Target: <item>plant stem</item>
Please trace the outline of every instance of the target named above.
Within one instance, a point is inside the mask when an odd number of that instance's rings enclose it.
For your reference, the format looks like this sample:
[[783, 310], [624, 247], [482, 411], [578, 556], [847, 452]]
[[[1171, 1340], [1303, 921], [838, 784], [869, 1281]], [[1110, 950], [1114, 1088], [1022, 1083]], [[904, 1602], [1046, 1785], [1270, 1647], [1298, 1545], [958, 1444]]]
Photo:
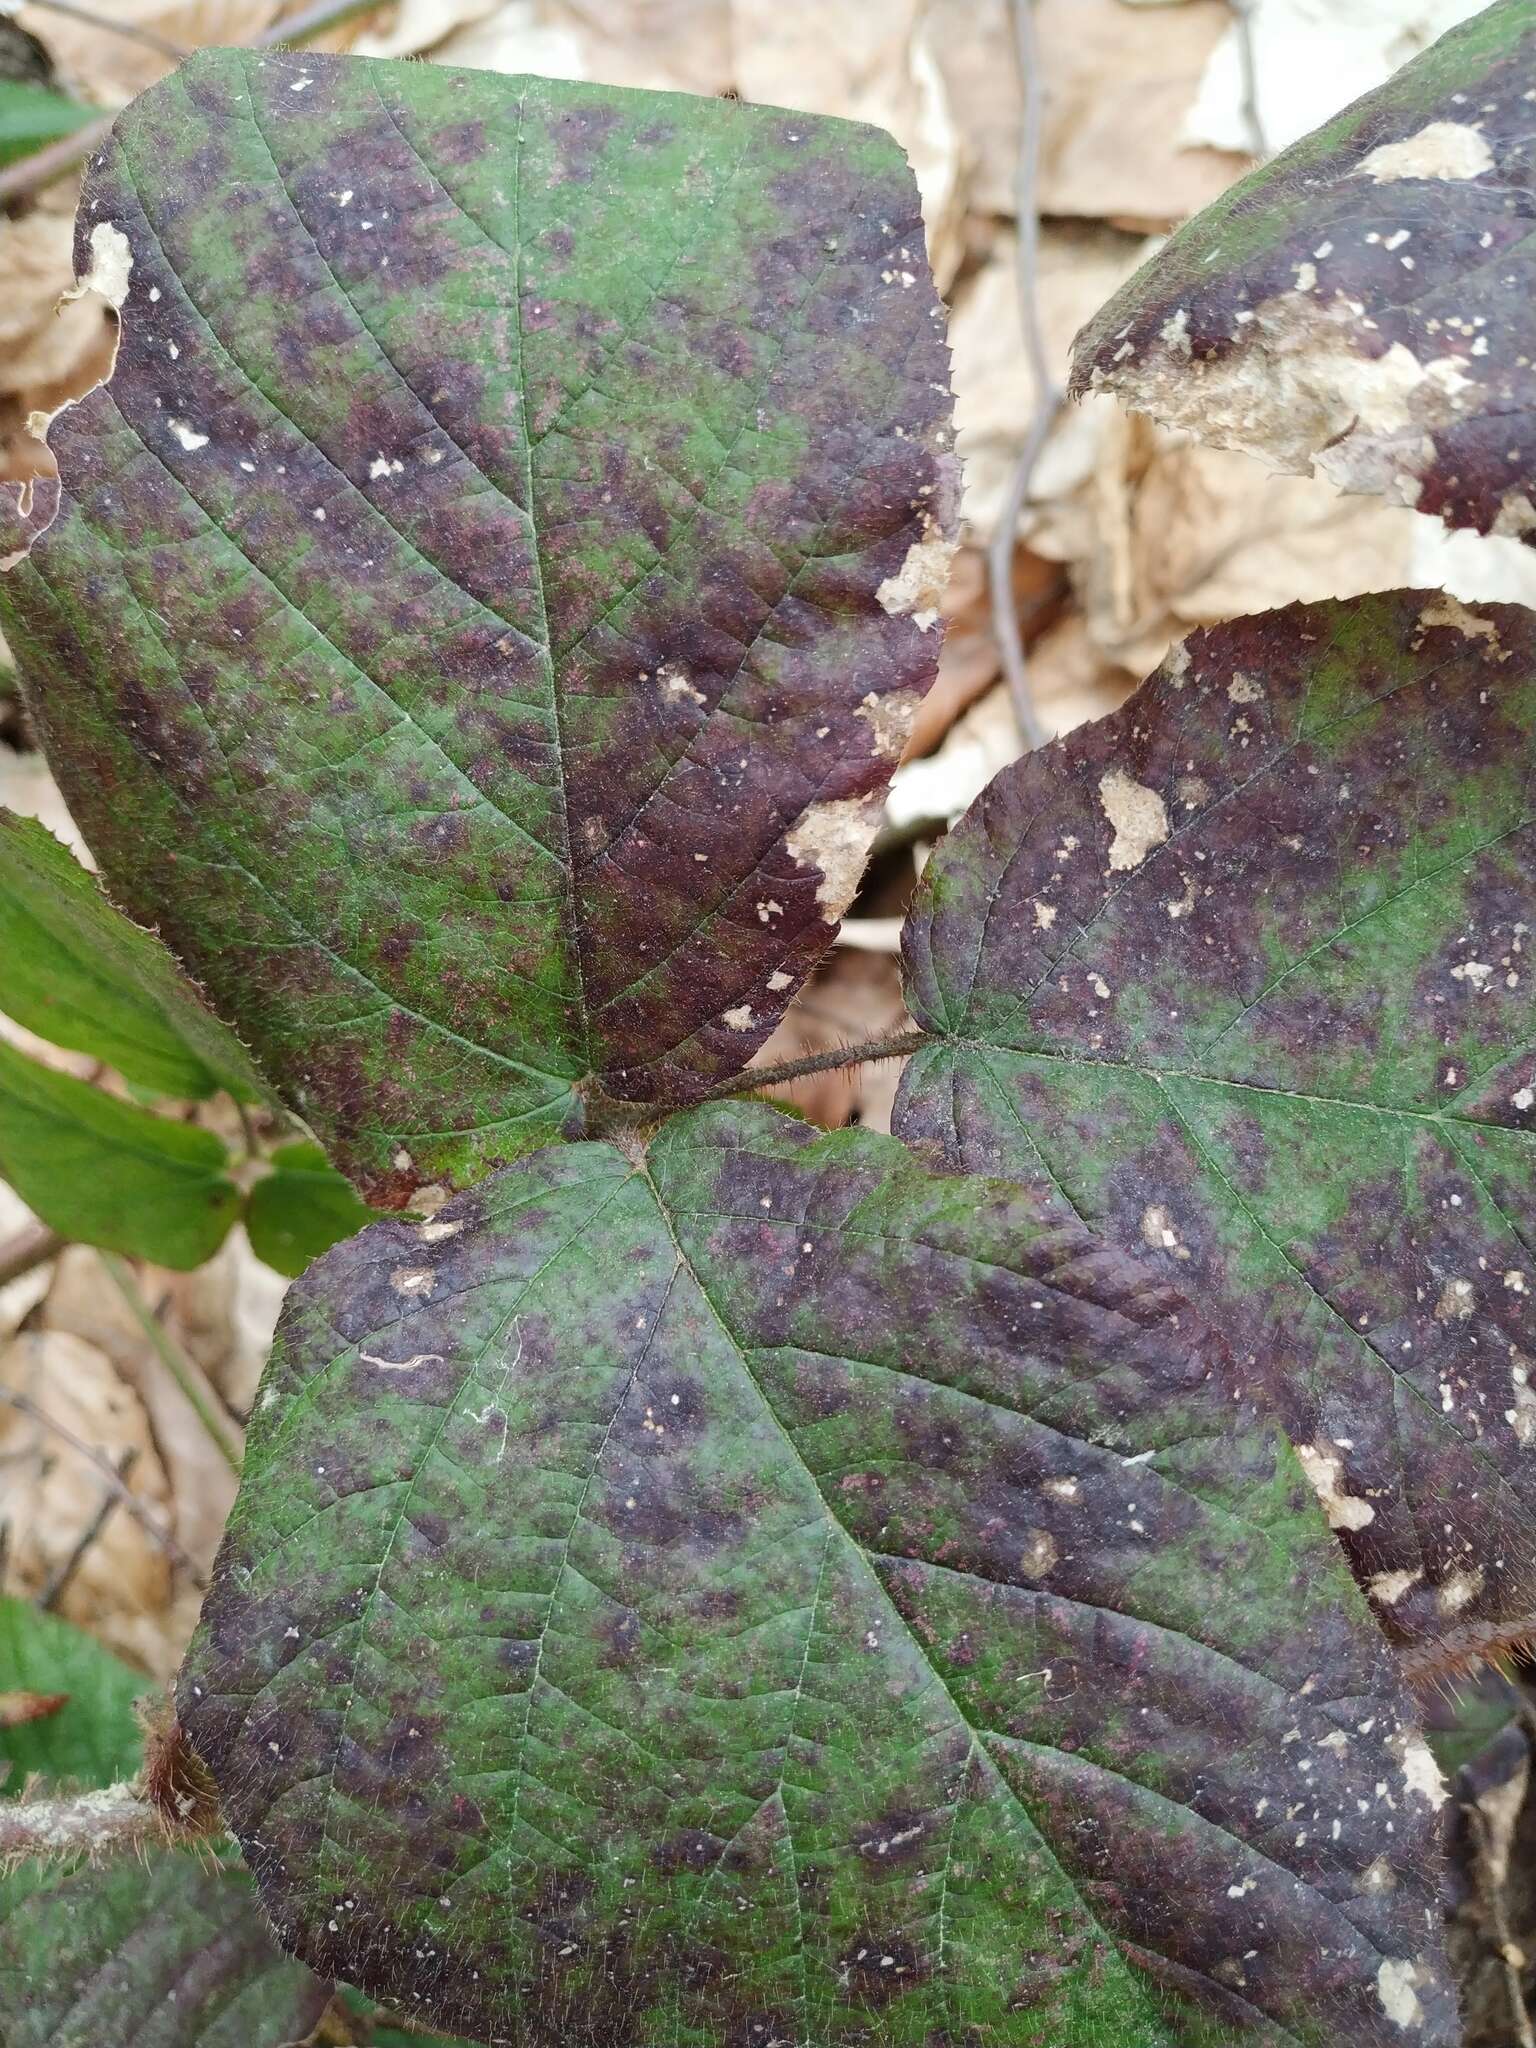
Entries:
[[227, 1465], [238, 1478], [242, 1468], [241, 1455], [218, 1417], [215, 1398], [201, 1371], [174, 1340], [144, 1298], [130, 1267], [116, 1254], [101, 1250], [97, 1255], [165, 1367], [188, 1402]]
[[808, 1076], [852, 1067], [868, 1062], [907, 1057], [933, 1042], [930, 1035], [919, 1028], [877, 1040], [852, 1045], [769, 1067], [751, 1069], [710, 1091], [702, 1100], [709, 1101], [730, 1099], [753, 1094], [765, 1088]]
[[0, 1384], [0, 1401], [58, 1437], [99, 1472], [124, 1508], [152, 1540], [158, 1544], [200, 1591], [208, 1591], [208, 1580], [168, 1528], [133, 1491], [127, 1487], [106, 1457], [26, 1396]]
[[166, 1840], [162, 1814], [130, 1784], [116, 1784], [91, 1792], [44, 1799], [0, 1802], [0, 1871], [8, 1870], [16, 1861], [29, 1857], [69, 1860], [86, 1853], [94, 1859], [110, 1853], [142, 1849]]
[[0, 1248], [0, 1288], [5, 1286], [31, 1272], [57, 1255], [65, 1247], [65, 1240], [56, 1233], [39, 1224], [26, 1226]]

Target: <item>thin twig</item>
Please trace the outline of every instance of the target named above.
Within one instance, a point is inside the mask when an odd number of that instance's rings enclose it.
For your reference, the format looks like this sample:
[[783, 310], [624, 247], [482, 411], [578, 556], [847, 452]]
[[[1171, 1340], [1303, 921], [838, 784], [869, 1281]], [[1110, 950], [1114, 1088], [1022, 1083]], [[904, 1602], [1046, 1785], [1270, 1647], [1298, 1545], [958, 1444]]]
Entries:
[[[0, 171], [0, 207], [33, 193], [70, 172], [99, 149], [111, 131], [116, 115], [107, 115]], [[287, 21], [268, 28], [252, 39], [251, 48], [266, 49], [309, 40], [374, 7], [379, 0], [317, 0]]]
[[226, 1464], [238, 1478], [242, 1468], [241, 1454], [218, 1417], [216, 1399], [199, 1367], [186, 1355], [147, 1303], [129, 1266], [116, 1254], [100, 1250], [97, 1255], [144, 1334], [194, 1412]]
[[123, 1483], [112, 1464], [102, 1453], [32, 1401], [28, 1396], [0, 1385], [0, 1402], [50, 1431], [97, 1470], [128, 1513], [200, 1591], [207, 1592], [208, 1580], [164, 1523], [160, 1521], [143, 1500]]
[[1236, 24], [1242, 93], [1241, 105], [1250, 151], [1258, 164], [1266, 161], [1269, 154], [1259, 105], [1258, 80], [1254, 27], [1255, 0], [1229, 0], [1237, 18]]
[[33, 4], [42, 9], [83, 23], [94, 29], [138, 43], [175, 62], [181, 61], [188, 53], [185, 47], [144, 26], [119, 20], [71, 0], [33, 0]]
[[[96, 1513], [66, 1558], [50, 1577], [38, 1598], [38, 1605], [45, 1610], [54, 1609], [78, 1570], [88, 1550], [97, 1539], [111, 1514], [120, 1504], [121, 1495], [115, 1490], [108, 1490], [104, 1494]], [[137, 1447], [129, 1445], [118, 1458], [115, 1469], [117, 1478], [124, 1486], [139, 1455]]]
[[6, 1286], [46, 1263], [65, 1248], [65, 1239], [41, 1224], [27, 1225], [0, 1248], [0, 1287]]
[[1528, 1960], [1514, 1937], [1506, 1912], [1501, 1887], [1496, 1883], [1492, 1839], [1486, 1817], [1476, 1804], [1468, 1804], [1464, 1809], [1475, 1842], [1481, 1893], [1504, 1976], [1516, 2048], [1536, 2048], [1536, 2037], [1524, 1994], [1523, 1973]]
[[1023, 98], [1016, 182], [1017, 224], [1017, 276], [1022, 337], [1034, 390], [1034, 409], [988, 553], [989, 581], [994, 628], [1017, 722], [1027, 747], [1035, 749], [1048, 738], [1035, 708], [1012, 579], [1017, 530], [1035, 468], [1065, 397], [1053, 375], [1041, 323], [1038, 298], [1039, 236], [1038, 183], [1044, 109], [1044, 89], [1032, 0], [1011, 0], [1015, 50]]
[[855, 1067], [865, 1063], [910, 1056], [932, 1042], [930, 1034], [918, 1029], [772, 1066], [748, 1070], [708, 1092], [703, 1101], [725, 1100], [755, 1094], [760, 1090], [812, 1075]]

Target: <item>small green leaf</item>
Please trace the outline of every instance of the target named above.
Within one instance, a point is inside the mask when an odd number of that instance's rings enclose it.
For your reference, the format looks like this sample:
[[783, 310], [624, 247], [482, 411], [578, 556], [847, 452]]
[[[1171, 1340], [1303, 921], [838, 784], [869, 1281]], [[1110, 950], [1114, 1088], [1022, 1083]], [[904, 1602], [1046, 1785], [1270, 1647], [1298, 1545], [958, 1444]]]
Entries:
[[14, 162], [100, 118], [100, 109], [74, 101], [44, 86], [23, 81], [0, 79], [0, 168]]
[[246, 1201], [245, 1224], [255, 1254], [280, 1273], [292, 1277], [302, 1273], [312, 1260], [340, 1241], [358, 1233], [378, 1215], [359, 1200], [351, 1186], [328, 1162], [321, 1147], [309, 1141], [295, 1141], [276, 1150], [271, 1157], [272, 1172], [254, 1185]]
[[0, 1691], [23, 1690], [68, 1696], [64, 1705], [48, 1717], [0, 1729], [0, 1792], [16, 1794], [32, 1773], [93, 1788], [129, 1777], [138, 1766], [143, 1739], [133, 1712], [133, 1701], [155, 1689], [152, 1681], [128, 1667], [85, 1632], [23, 1600], [0, 1595]]
[[243, 1099], [254, 1099], [263, 1088], [239, 1042], [200, 1002], [156, 937], [130, 922], [108, 902], [93, 879], [40, 822], [0, 809], [0, 1008], [22, 1026], [55, 1044], [100, 1058], [141, 1089], [165, 1097], [204, 1098], [222, 1086]]
[[118, 2048], [129, 2042], [164, 2048], [288, 2048], [306, 2038], [328, 2000], [328, 1987], [276, 1950], [245, 1873], [183, 1851], [152, 1856], [146, 1869], [133, 1859], [58, 1875], [27, 1869], [26, 1896], [12, 1903], [0, 1928], [0, 2036], [6, 2048]]
[[77, 266], [112, 250], [127, 282], [114, 378], [54, 422], [61, 490], [0, 494], [0, 558], [57, 515], [0, 593], [37, 731], [117, 902], [160, 932], [367, 1200], [400, 1208], [423, 1186], [462, 1183], [584, 1124], [594, 1099], [676, 1104], [741, 1071], [833, 937], [879, 822], [884, 791], [939, 653], [936, 605], [956, 521], [947, 351], [912, 172], [892, 137], [870, 126], [731, 101], [336, 56], [203, 50], [130, 106], [92, 168], [78, 223]]
[[227, 1173], [227, 1150], [213, 1133], [128, 1105], [73, 1077], [50, 1070], [0, 1040], [0, 1173], [44, 1223], [63, 1236], [178, 1269], [191, 1269], [213, 1255], [237, 1218], [241, 1195]]
[[1008, 1184], [921, 1172], [897, 1143], [863, 1130], [827, 1136], [757, 1104], [673, 1117], [642, 1161], [610, 1144], [559, 1145], [461, 1195], [424, 1226], [386, 1220], [332, 1251], [293, 1287], [254, 1414], [243, 1485], [177, 1695], [184, 1726], [214, 1774], [282, 1938], [319, 1970], [479, 2039], [610, 2048], [933, 2048], [940, 2042], [1071, 2048], [1404, 2048], [1452, 2048], [1457, 2026], [1435, 1931], [1439, 1784], [1393, 1665], [1292, 1456], [1191, 1308], [1159, 1280]]
[[1396, 592], [1250, 617], [1191, 637], [1121, 711], [1004, 770], [934, 855], [916, 895], [904, 940], [910, 1008], [939, 1042], [905, 1074], [894, 1127], [957, 1166], [1021, 1178], [1191, 1294], [1243, 1358], [1256, 1359], [1382, 1624], [1427, 1672], [1530, 1638], [1536, 1617], [1536, 1137], [1536, 614], [1519, 606], [1466, 607], [1436, 592]]
[[1173, 236], [1095, 317], [1076, 342], [1073, 390], [1111, 389], [1129, 405], [1212, 445], [1242, 449], [1285, 471], [1316, 471], [1341, 486], [1439, 515], [1448, 525], [1536, 540], [1536, 307], [1530, 226], [1536, 195], [1530, 137], [1532, 79], [1536, 77], [1536, 0], [1499, 0], [1228, 192]]

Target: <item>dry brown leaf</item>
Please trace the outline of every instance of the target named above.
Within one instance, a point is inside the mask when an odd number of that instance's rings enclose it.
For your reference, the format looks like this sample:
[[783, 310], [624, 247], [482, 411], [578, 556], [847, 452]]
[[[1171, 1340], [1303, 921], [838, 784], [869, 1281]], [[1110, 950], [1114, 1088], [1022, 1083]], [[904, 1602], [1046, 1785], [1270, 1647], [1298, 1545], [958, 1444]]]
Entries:
[[[55, 1280], [35, 1319], [38, 1329], [73, 1334], [104, 1353], [142, 1402], [169, 1482], [176, 1538], [201, 1569], [207, 1572], [236, 1492], [236, 1480], [189, 1401], [149, 1341], [95, 1251], [75, 1245], [60, 1255]], [[208, 1348], [225, 1357], [233, 1340], [229, 1316], [232, 1269], [216, 1261], [194, 1273], [174, 1276], [153, 1268], [138, 1268], [137, 1283], [148, 1306], [158, 1311], [172, 1339], [201, 1367]], [[243, 1432], [226, 1419], [226, 1434], [238, 1446]]]
[[[168, 1512], [170, 1491], [143, 1405], [103, 1351], [73, 1335], [55, 1332], [23, 1332], [0, 1347], [0, 1385], [20, 1393], [115, 1464], [130, 1447], [137, 1455], [126, 1484], [153, 1509]], [[106, 1489], [100, 1472], [46, 1426], [0, 1403], [0, 1469], [4, 1474], [4, 1517], [9, 1531], [5, 1589], [28, 1597], [42, 1590], [98, 1514]], [[63, 1591], [57, 1610], [148, 1670], [169, 1674], [179, 1650], [171, 1617], [172, 1577], [165, 1553], [134, 1519], [119, 1508], [108, 1517]]]
[[45, 450], [27, 431], [27, 417], [34, 411], [50, 411], [104, 376], [110, 365], [116, 323], [95, 294], [61, 304], [61, 295], [74, 280], [71, 257], [73, 190], [68, 185], [49, 194], [47, 203], [15, 220], [0, 214], [0, 477], [19, 480], [52, 466]]
[[[957, 290], [950, 323], [958, 450], [964, 467], [963, 513], [972, 532], [984, 540], [992, 534], [1034, 409], [1036, 393], [1023, 347], [1017, 270], [1018, 244], [1012, 230], [998, 235], [988, 261]], [[1141, 240], [1104, 229], [1051, 225], [1042, 233], [1036, 291], [1043, 338], [1054, 373], [1064, 383], [1072, 342], [1081, 327], [1135, 268], [1144, 250]], [[1038, 500], [1055, 496], [1065, 487], [1053, 446], [1038, 463], [1030, 494]], [[1067, 414], [1058, 432], [1069, 440], [1077, 431], [1081, 414]]]
[[351, 46], [356, 54], [381, 59], [400, 58], [435, 52], [445, 39], [467, 26], [482, 24], [498, 11], [498, 0], [398, 0], [396, 5], [379, 13], [376, 25], [359, 33]]
[[1095, 449], [1091, 474], [1083, 484], [1035, 507], [1026, 529], [1032, 549], [1068, 564], [1098, 656], [1140, 678], [1160, 662], [1171, 643], [1195, 627], [1280, 606], [1424, 583], [1444, 585], [1466, 601], [1498, 599], [1536, 603], [1536, 565], [1518, 543], [1467, 535], [1460, 546], [1446, 547], [1424, 515], [1341, 493], [1323, 479], [1277, 476], [1242, 454], [1205, 448], [1110, 406], [1097, 405], [1088, 417]]
[[1041, 157], [1040, 206], [1044, 214], [1092, 218], [1151, 228], [1168, 227], [1205, 206], [1250, 166], [1247, 156], [1183, 144], [1180, 135], [1212, 53], [1232, 23], [1226, 0], [1191, 0], [1178, 8], [1130, 9], [1119, 0], [1035, 0], [1041, 63], [1048, 93]]

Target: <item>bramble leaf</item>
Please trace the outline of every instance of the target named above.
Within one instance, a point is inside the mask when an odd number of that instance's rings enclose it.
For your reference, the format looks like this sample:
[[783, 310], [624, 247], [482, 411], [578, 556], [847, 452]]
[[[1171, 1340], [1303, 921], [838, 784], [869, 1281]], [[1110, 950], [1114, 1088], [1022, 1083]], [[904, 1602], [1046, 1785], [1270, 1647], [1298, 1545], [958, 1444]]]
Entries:
[[0, 1010], [49, 1042], [98, 1057], [141, 1088], [169, 1097], [203, 1098], [222, 1087], [246, 1100], [263, 1091], [240, 1042], [202, 1006], [156, 938], [129, 921], [109, 903], [89, 874], [40, 822], [0, 809]]
[[249, 1436], [245, 1480], [178, 1694], [183, 1723], [214, 1773], [281, 1935], [314, 1965], [479, 2038], [597, 2048], [984, 2041], [1149, 2048], [1362, 2048], [1457, 2038], [1434, 1936], [1437, 1773], [1406, 1713], [1395, 1672], [1289, 1451], [1231, 1378], [1225, 1350], [1165, 1284], [1009, 1185], [925, 1174], [894, 1141], [862, 1131], [825, 1135], [755, 1104], [674, 1117], [640, 1160], [607, 1143], [554, 1147], [457, 1198], [426, 1226], [386, 1220], [326, 1256], [292, 1290]]
[[1120, 712], [1007, 769], [984, 793], [926, 870], [906, 931], [908, 1000], [920, 1023], [950, 1042], [922, 1052], [904, 1079], [895, 1128], [972, 1171], [1002, 1171], [1057, 1191], [1057, 1206], [1162, 1267], [1263, 1374], [1381, 1621], [1428, 1668], [1520, 1639], [1536, 1626], [1536, 1212], [1536, 883], [1532, 764], [1536, 735], [1536, 619], [1521, 607], [1466, 608], [1437, 594], [1402, 592], [1273, 613], [1193, 636]]
[[0, 1039], [0, 1173], [45, 1224], [68, 1239], [102, 1247], [178, 1269], [190, 1269], [213, 1255], [238, 1217], [241, 1194], [227, 1174], [227, 1149], [212, 1132], [158, 1115], [119, 1100], [86, 1083], [45, 1067]]
[[1132, 406], [1215, 445], [1240, 448], [1282, 469], [1320, 472], [1341, 486], [1439, 514], [1449, 525], [1536, 539], [1536, 323], [1530, 226], [1536, 191], [1530, 147], [1530, 85], [1536, 74], [1536, 0], [1503, 0], [1451, 32], [1380, 87], [1239, 184], [1179, 232], [1114, 296], [1077, 340], [1074, 390], [1110, 388]]
[[350, 1184], [327, 1161], [321, 1148], [309, 1141], [298, 1141], [278, 1148], [271, 1156], [272, 1172], [257, 1182], [248, 1196], [244, 1220], [251, 1245], [257, 1256], [277, 1271], [291, 1277], [303, 1272], [310, 1262], [334, 1244], [364, 1228], [376, 1214], [359, 1201]]
[[33, 1773], [96, 1787], [130, 1776], [138, 1764], [143, 1740], [132, 1709], [135, 1700], [155, 1689], [151, 1681], [128, 1667], [83, 1631], [21, 1599], [0, 1594], [0, 1688], [66, 1695], [63, 1706], [44, 1718], [0, 1728], [0, 1793], [16, 1795]]
[[[729, 102], [356, 59], [202, 52], [129, 108], [87, 184], [77, 250], [123, 307], [114, 377], [54, 424], [63, 509], [7, 583], [6, 624], [48, 754], [117, 899], [162, 934], [370, 1201], [399, 1207], [424, 1183], [463, 1181], [581, 1124], [589, 1097], [684, 1101], [743, 1067], [829, 940], [852, 893], [907, 726], [938, 660], [937, 600], [954, 520], [946, 350], [911, 172], [890, 136], [855, 124]], [[16, 550], [53, 507], [41, 486], [32, 516], [8, 521]]]
[[189, 1851], [154, 1855], [145, 1868], [131, 1857], [99, 1869], [82, 1868], [63, 1876], [44, 1875], [34, 1867], [6, 1882], [12, 1903], [0, 1928], [0, 2036], [7, 2048], [105, 2048], [105, 2044], [154, 2041], [156, 2048], [286, 2048], [305, 2039], [329, 1999], [328, 1988], [276, 1949], [246, 1876], [236, 1867], [208, 1866]]

